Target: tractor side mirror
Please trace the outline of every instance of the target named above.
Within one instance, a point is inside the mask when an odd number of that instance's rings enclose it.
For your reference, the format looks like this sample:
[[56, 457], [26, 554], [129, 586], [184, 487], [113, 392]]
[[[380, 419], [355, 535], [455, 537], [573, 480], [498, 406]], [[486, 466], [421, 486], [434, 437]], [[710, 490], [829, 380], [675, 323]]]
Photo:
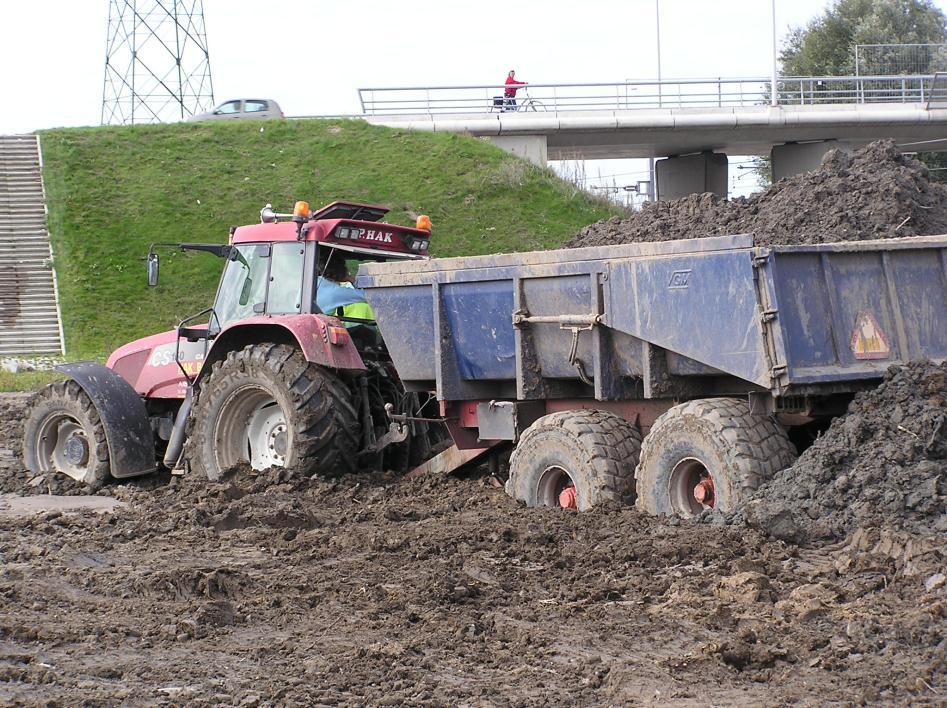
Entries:
[[159, 274], [159, 255], [153, 251], [148, 253], [147, 262], [147, 269], [148, 287], [154, 287], [158, 284]]
[[252, 287], [252, 280], [250, 277], [246, 277], [242, 287], [239, 299], [239, 304], [242, 306], [246, 306], [248, 303], [250, 298]]

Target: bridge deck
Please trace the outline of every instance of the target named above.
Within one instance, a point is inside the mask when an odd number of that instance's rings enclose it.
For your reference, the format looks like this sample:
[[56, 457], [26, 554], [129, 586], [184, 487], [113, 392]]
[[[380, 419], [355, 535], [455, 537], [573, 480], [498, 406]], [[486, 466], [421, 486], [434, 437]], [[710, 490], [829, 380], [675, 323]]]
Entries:
[[359, 89], [365, 118], [371, 123], [424, 130], [467, 133], [478, 136], [545, 136], [549, 159], [590, 159], [660, 157], [711, 150], [741, 155], [767, 155], [774, 144], [835, 139], [859, 145], [881, 138], [893, 138], [900, 144], [920, 144], [916, 149], [947, 149], [947, 73], [930, 76], [878, 77], [806, 77], [781, 79], [777, 87], [776, 105], [772, 105], [770, 85], [763, 79], [699, 79], [670, 82], [630, 82], [614, 84], [532, 85], [517, 97], [516, 109], [494, 103], [493, 94], [501, 93], [501, 86]]

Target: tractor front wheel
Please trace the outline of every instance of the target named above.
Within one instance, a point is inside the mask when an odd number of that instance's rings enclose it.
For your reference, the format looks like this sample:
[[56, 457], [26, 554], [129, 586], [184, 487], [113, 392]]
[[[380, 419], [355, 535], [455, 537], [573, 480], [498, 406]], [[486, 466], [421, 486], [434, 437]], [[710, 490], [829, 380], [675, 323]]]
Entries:
[[35, 474], [56, 472], [65, 474], [95, 490], [99, 489], [109, 477], [110, 459], [104, 427], [97, 411], [90, 398], [74, 380], [51, 383], [34, 397], [24, 430], [24, 459], [28, 468]]
[[290, 468], [304, 474], [337, 475], [355, 469], [359, 436], [359, 424], [349, 388], [337, 377], [323, 368], [307, 361], [295, 347], [267, 343], [252, 345], [229, 353], [225, 359], [214, 364], [211, 372], [201, 384], [189, 419], [186, 455], [192, 470], [216, 481], [228, 469], [240, 463], [246, 463], [258, 470], [276, 467]]

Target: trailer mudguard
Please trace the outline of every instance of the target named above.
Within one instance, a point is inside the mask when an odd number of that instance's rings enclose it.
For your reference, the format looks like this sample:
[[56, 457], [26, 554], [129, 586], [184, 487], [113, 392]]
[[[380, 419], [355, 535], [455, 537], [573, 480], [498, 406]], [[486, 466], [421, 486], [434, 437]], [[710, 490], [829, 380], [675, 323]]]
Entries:
[[113, 477], [123, 478], [146, 474], [157, 469], [153, 432], [143, 400], [127, 381], [109, 368], [93, 361], [55, 366], [57, 370], [69, 375], [90, 398], [103, 424], [110, 456], [110, 471]]

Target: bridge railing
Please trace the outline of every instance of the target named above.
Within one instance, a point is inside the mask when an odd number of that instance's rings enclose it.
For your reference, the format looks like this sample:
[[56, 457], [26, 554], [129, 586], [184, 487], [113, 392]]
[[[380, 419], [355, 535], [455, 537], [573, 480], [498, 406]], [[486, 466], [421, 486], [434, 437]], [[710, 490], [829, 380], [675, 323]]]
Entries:
[[928, 96], [927, 108], [943, 108], [947, 107], [947, 73], [943, 72], [939, 72], [934, 75], [930, 85]]
[[[530, 84], [518, 88], [515, 104], [506, 101], [503, 96], [506, 86], [501, 84], [456, 86], [359, 88], [358, 92], [363, 114], [376, 116], [406, 114], [470, 114], [517, 111], [600, 111], [680, 108], [745, 107], [769, 104], [771, 100], [770, 78], [719, 78], [687, 79], [669, 81], [637, 80], [615, 83]], [[782, 77], [777, 84], [777, 103], [781, 105], [900, 103], [927, 104], [935, 77], [931, 75], [900, 76]]]

